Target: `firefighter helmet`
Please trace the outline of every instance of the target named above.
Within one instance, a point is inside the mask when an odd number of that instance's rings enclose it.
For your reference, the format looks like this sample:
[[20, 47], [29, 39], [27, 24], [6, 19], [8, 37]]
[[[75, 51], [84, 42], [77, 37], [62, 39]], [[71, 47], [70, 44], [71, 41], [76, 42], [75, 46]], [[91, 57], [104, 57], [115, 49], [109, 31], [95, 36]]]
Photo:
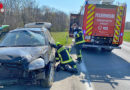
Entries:
[[61, 45], [61, 43], [60, 42], [56, 42], [56, 46]]

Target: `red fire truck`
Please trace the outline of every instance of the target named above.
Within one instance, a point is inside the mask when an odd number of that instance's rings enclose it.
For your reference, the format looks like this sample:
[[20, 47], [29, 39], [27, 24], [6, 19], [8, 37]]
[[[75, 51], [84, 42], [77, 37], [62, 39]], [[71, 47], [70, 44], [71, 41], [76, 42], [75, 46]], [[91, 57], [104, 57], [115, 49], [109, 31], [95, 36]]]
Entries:
[[[103, 49], [101, 50], [109, 51], [113, 51], [111, 50], [115, 48], [119, 49], [121, 44], [122, 44], [123, 40], [124, 30], [125, 25], [126, 11], [126, 4], [124, 4], [114, 5], [109, 3], [95, 4], [90, 4], [86, 2], [86, 3], [81, 9], [80, 13], [78, 14], [77, 15], [77, 20], [76, 19], [75, 22], [71, 17], [70, 23], [71, 21], [71, 23], [70, 27], [72, 24], [74, 22], [75, 24], [78, 20], [77, 24], [79, 24], [82, 28], [84, 34], [85, 44], [84, 43], [83, 47], [97, 47]], [[69, 31], [72, 33], [73, 31], [74, 30]], [[69, 35], [72, 36], [72, 34]], [[72, 19], [73, 21], [73, 22], [72, 23]], [[72, 13], [71, 15], [73, 15]]]

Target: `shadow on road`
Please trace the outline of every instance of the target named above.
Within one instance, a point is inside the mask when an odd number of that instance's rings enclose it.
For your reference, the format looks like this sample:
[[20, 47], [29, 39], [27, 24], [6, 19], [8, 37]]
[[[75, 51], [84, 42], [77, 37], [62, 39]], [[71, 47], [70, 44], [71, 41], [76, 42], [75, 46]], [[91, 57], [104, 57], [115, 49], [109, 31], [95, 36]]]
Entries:
[[55, 77], [54, 82], [55, 82], [66, 79], [67, 78], [72, 76], [73, 75], [68, 72], [62, 71], [60, 71], [55, 73]]
[[50, 90], [50, 88], [43, 88], [39, 86], [35, 85], [14, 85], [10, 86], [7, 86], [2, 89], [1, 87], [0, 90]]
[[130, 65], [127, 61], [120, 57], [116, 55], [112, 52], [111, 53], [109, 52], [102, 52], [96, 49], [86, 49], [88, 50], [83, 50], [82, 55], [83, 53], [83, 59], [87, 67], [87, 68], [91, 82], [105, 83], [109, 83], [112, 87], [113, 88], [115, 88], [115, 86], [118, 86], [118, 82], [114, 81], [117, 80], [130, 80], [125, 78], [126, 76], [130, 77]]
[[[11, 85], [9, 86], [4, 86], [4, 89], [1, 85], [0, 88], [0, 90], [49, 90], [52, 88], [44, 88], [40, 86], [36, 85]], [[58, 72], [55, 72], [54, 81], [54, 83], [58, 81], [64, 80], [65, 79], [73, 75], [67, 72], [61, 71]]]

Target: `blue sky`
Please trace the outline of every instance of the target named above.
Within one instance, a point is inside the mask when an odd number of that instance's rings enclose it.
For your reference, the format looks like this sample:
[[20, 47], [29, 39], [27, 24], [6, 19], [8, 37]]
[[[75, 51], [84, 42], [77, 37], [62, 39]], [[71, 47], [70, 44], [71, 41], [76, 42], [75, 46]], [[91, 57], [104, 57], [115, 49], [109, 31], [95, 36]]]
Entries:
[[[85, 0], [36, 0], [37, 2], [40, 6], [44, 5], [55, 8], [62, 11], [66, 12], [67, 14], [71, 13], [75, 13], [79, 12], [80, 8], [84, 3]], [[126, 2], [127, 4], [127, 14], [126, 21], [130, 21], [130, 0], [114, 0], [117, 1], [122, 2]]]

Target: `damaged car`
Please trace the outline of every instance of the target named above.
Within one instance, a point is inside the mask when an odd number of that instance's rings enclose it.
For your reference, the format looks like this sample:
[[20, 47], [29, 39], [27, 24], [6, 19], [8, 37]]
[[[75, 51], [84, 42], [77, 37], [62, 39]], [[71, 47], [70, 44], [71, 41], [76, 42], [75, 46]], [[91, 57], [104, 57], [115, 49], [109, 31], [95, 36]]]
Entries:
[[55, 61], [54, 57], [55, 53], [55, 49], [51, 48], [52, 47], [48, 44], [51, 43], [55, 43], [49, 32], [46, 28], [42, 27], [43, 28], [23, 28], [12, 30], [6, 34], [6, 35], [2, 40], [0, 44], [0, 67], [3, 71], [1, 72], [3, 72], [0, 76], [0, 78], [4, 79], [11, 78], [11, 79], [13, 78], [17, 79], [19, 83], [24, 83], [29, 82], [39, 84], [43, 86], [44, 87], [49, 87], [52, 85], [54, 77], [54, 69]]

